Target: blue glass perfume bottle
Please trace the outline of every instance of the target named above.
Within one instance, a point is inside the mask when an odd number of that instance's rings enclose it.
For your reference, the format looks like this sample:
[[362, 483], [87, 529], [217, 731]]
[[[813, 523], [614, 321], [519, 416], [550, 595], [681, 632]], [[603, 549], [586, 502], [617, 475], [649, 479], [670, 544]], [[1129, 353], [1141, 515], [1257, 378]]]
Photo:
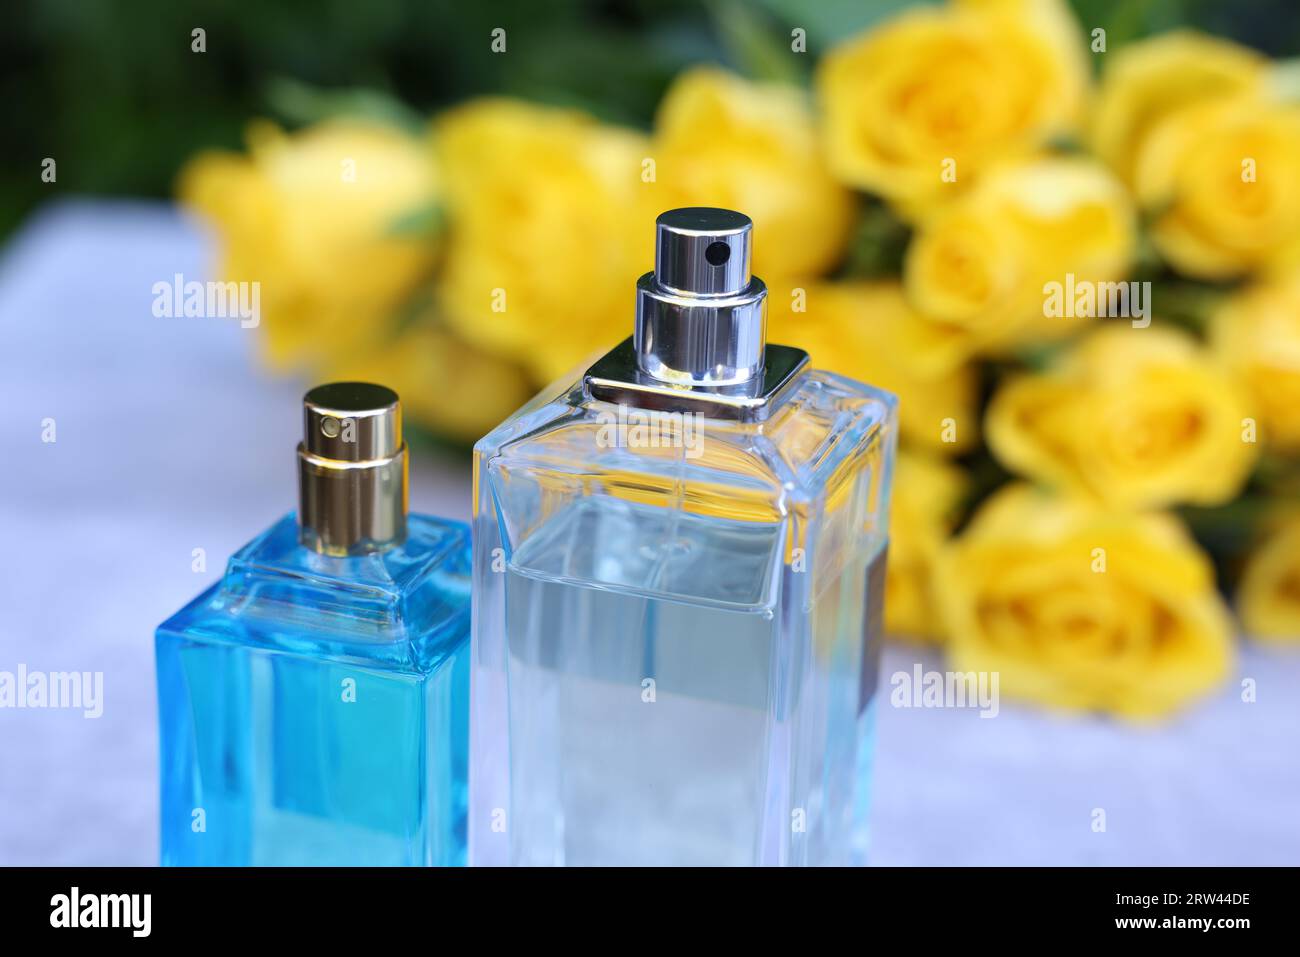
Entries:
[[304, 401], [305, 436], [299, 448], [300, 506], [233, 555], [221, 580], [160, 626], [156, 635], [160, 733], [162, 862], [166, 865], [455, 865], [465, 863], [468, 743], [469, 529], [462, 524], [407, 513], [407, 462], [398, 397], [390, 389], [363, 383], [334, 383], [308, 391]]
[[897, 434], [895, 397], [832, 373], [810, 370], [803, 350], [764, 343], [766, 287], [750, 273], [751, 221], [732, 211], [695, 207], [667, 212], [658, 218], [655, 271], [639, 280], [635, 334], [582, 373], [538, 397], [478, 443], [475, 453], [474, 594], [471, 738], [470, 862], [477, 865], [832, 865], [863, 862], [865, 851], [890, 480]]

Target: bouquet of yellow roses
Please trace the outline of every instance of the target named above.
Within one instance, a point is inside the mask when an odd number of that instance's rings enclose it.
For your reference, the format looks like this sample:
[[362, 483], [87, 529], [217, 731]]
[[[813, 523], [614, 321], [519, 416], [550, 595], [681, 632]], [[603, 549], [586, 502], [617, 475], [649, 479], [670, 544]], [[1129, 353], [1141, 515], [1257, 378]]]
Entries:
[[[960, 0], [902, 12], [821, 54], [810, 91], [702, 66], [681, 73], [664, 96], [649, 132], [613, 126], [582, 113], [499, 97], [465, 102], [418, 132], [348, 115], [288, 134], [265, 122], [251, 127], [247, 154], [200, 154], [181, 173], [180, 196], [216, 224], [227, 278], [261, 281], [265, 358], [275, 369], [382, 380], [400, 391], [415, 422], [444, 437], [470, 442], [520, 405], [532, 391], [625, 334], [636, 277], [650, 267], [653, 217], [672, 206], [711, 205], [744, 210], [756, 223], [755, 271], [770, 287], [769, 340], [806, 347], [817, 364], [893, 391], [900, 397], [901, 443], [893, 506], [885, 620], [891, 634], [942, 645], [956, 669], [1000, 671], [1003, 692], [1057, 706], [1145, 718], [1167, 714], [1227, 679], [1236, 632], [1275, 643], [1300, 638], [1300, 506], [1300, 352], [1300, 75], [1246, 48], [1194, 32], [1172, 32], [1107, 52], [1104, 31], [1085, 33], [1061, 0]], [[796, 29], [790, 55], [806, 55]]]

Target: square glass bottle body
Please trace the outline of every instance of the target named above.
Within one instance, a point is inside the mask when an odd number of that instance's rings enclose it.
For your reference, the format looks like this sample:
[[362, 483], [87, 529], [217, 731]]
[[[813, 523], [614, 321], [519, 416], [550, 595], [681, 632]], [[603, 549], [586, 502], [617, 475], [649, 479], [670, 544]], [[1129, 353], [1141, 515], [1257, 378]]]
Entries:
[[469, 571], [467, 526], [419, 515], [408, 516], [406, 541], [383, 551], [345, 558], [319, 554], [299, 544], [297, 521], [290, 514], [233, 555], [221, 580], [158, 628], [156, 639], [160, 728], [162, 862], [166, 865], [448, 865], [464, 864], [467, 795]]
[[747, 423], [631, 409], [590, 398], [581, 381], [537, 398], [478, 444], [475, 455], [474, 620], [472, 681], [470, 855], [474, 865], [812, 865], [854, 863], [864, 851], [871, 736], [896, 410], [894, 397], [832, 374], [808, 370], [764, 423]]

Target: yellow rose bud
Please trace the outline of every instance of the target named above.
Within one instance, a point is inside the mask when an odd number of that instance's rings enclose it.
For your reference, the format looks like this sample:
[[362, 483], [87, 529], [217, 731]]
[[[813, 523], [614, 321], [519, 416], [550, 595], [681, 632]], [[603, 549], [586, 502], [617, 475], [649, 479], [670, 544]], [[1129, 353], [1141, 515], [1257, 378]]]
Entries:
[[755, 223], [754, 272], [768, 282], [784, 277], [815, 275], [832, 267], [841, 255], [853, 212], [853, 197], [830, 176], [823, 161], [804, 93], [778, 84], [756, 84], [716, 68], [696, 68], [678, 76], [659, 107], [650, 157], [656, 186], [646, 191], [657, 212], [683, 206], [716, 206], [744, 211]]
[[1134, 163], [1148, 134], [1163, 120], [1182, 107], [1205, 100], [1251, 92], [1260, 88], [1268, 62], [1262, 55], [1230, 41], [1182, 29], [1132, 44], [1105, 57], [1105, 69], [1091, 119], [1091, 140], [1095, 152], [1128, 183], [1132, 183]]
[[1115, 281], [1127, 275], [1135, 245], [1135, 215], [1124, 188], [1106, 169], [1087, 158], [1047, 158], [1004, 166], [992, 172], [969, 193], [922, 221], [905, 256], [904, 281], [909, 303], [930, 321], [936, 355], [960, 359], [979, 354], [998, 354], [1018, 345], [1058, 338], [1072, 331], [1083, 320], [1066, 315], [1046, 315], [1046, 283]]
[[1261, 438], [1275, 448], [1291, 453], [1300, 452], [1300, 276], [1290, 275], [1246, 289], [1230, 298], [1217, 310], [1210, 327], [1211, 342], [1215, 350], [1251, 394], [1251, 419], [1260, 427]]
[[653, 235], [653, 216], [642, 202], [642, 162], [650, 153], [646, 139], [632, 132], [601, 125], [583, 114], [501, 99], [474, 101], [449, 113], [437, 124], [436, 138], [447, 185], [448, 237], [441, 288], [444, 317], [466, 341], [526, 365], [538, 380], [551, 380], [594, 351], [608, 347], [628, 333], [637, 276], [651, 268], [649, 237]]
[[911, 640], [932, 641], [942, 639], [943, 627], [936, 605], [934, 571], [935, 563], [953, 526], [956, 511], [965, 492], [965, 477], [961, 470], [941, 459], [922, 453], [900, 450], [896, 462], [891, 500], [890, 541], [887, 563], [884, 613], [886, 630], [890, 635]]
[[910, 10], [832, 50], [821, 62], [817, 80], [827, 153], [832, 170], [847, 183], [884, 196], [908, 215], [919, 215], [978, 176], [994, 160], [1027, 151], [1076, 126], [1089, 79], [1083, 39], [1065, 4], [1057, 0], [971, 0], [942, 7]]
[[1013, 378], [996, 392], [987, 411], [985, 427], [991, 451], [1008, 469], [1069, 491], [1087, 493], [1116, 507], [1152, 507], [1176, 503], [1215, 505], [1231, 500], [1242, 488], [1257, 457], [1257, 446], [1243, 430], [1248, 405], [1237, 383], [1187, 333], [1161, 328], [1134, 329], [1126, 326], [1097, 330], [1058, 359], [1048, 371]]
[[221, 275], [228, 281], [260, 282], [260, 320], [269, 359], [276, 366], [303, 365], [309, 368], [382, 342], [390, 333], [397, 309], [434, 267], [437, 249], [429, 236], [403, 234], [394, 228], [404, 216], [432, 206], [437, 196], [434, 168], [423, 143], [393, 128], [354, 120], [337, 120], [288, 136], [269, 123], [256, 124], [249, 130], [250, 154], [207, 153], [198, 155], [181, 171], [179, 198], [214, 223], [222, 251]]
[[948, 627], [950, 660], [953, 670], [998, 672], [1001, 693], [1065, 709], [1105, 711], [1131, 720], [1161, 717], [1210, 690], [1225, 677], [1231, 655], [1231, 623], [1216, 589], [1211, 564], [1172, 516], [1110, 511], [1081, 499], [1056, 497], [1023, 485], [1012, 485], [994, 494], [940, 559], [935, 591]]
[[900, 435], [917, 447], [947, 453], [966, 451], [978, 438], [975, 371], [966, 365], [948, 366], [935, 363], [924, 324], [908, 306], [897, 283], [891, 282], [776, 284], [769, 288], [768, 341], [807, 349], [814, 365], [880, 387], [899, 397]]
[[1285, 518], [1250, 559], [1245, 569], [1237, 592], [1236, 603], [1246, 633], [1255, 639], [1272, 643], [1300, 643], [1300, 513], [1293, 513]]
[[1153, 244], [1174, 268], [1192, 277], [1221, 280], [1275, 264], [1300, 262], [1300, 106], [1262, 97], [1247, 96], [1213, 100], [1181, 109], [1157, 126], [1145, 140], [1135, 166], [1135, 194], [1140, 206], [1157, 214], [1150, 231]]

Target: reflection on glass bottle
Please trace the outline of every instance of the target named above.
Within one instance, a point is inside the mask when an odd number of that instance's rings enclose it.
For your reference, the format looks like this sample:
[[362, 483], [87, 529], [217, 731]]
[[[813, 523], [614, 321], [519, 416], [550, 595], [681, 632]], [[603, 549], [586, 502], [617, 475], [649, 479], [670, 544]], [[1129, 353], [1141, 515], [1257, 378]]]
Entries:
[[527, 405], [478, 444], [475, 461], [474, 625], [472, 673], [470, 855], [472, 864], [620, 864], [815, 865], [860, 862], [864, 853], [890, 475], [897, 428], [893, 396], [833, 374], [810, 370], [802, 350], [763, 343], [765, 286], [749, 272], [751, 223], [746, 216], [724, 210], [688, 209], [659, 217], [656, 270], [639, 281], [636, 334], [578, 377]]
[[162, 862], [171, 865], [463, 864], [465, 858], [468, 740], [469, 532], [465, 525], [406, 513], [407, 461], [396, 394], [361, 382], [317, 387], [305, 396], [305, 438], [299, 449], [300, 507], [233, 555], [222, 579], [158, 628], [156, 640], [160, 725]]

